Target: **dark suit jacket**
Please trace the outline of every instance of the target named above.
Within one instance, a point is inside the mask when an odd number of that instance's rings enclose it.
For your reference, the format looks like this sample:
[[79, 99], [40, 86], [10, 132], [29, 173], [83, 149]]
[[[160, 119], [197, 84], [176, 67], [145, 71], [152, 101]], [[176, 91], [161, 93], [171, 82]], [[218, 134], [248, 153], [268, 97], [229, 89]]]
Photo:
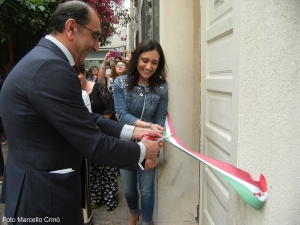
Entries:
[[[135, 143], [117, 139], [120, 135], [123, 125], [117, 122], [106, 119], [99, 115], [89, 113], [82, 100], [81, 87], [76, 71], [69, 63], [62, 51], [50, 41], [43, 38], [34, 49], [27, 54], [15, 67], [5, 81], [0, 97], [0, 110], [9, 146], [0, 202], [5, 203], [5, 217], [12, 218], [22, 217], [27, 218], [41, 218], [44, 222], [35, 224], [51, 224], [43, 219], [48, 218], [55, 218], [61, 222], [53, 224], [74, 225], [83, 225], [81, 203], [81, 185], [80, 166], [84, 157], [92, 162], [115, 166], [127, 166], [131, 169], [136, 168], [140, 154], [140, 147]], [[65, 174], [54, 174], [48, 172], [67, 168], [71, 168], [75, 171]]]

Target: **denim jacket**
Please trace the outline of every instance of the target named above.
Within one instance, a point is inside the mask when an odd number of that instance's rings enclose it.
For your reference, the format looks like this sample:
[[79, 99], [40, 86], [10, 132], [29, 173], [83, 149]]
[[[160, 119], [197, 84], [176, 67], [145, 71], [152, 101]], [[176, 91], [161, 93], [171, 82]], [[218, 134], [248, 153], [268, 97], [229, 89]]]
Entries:
[[113, 88], [114, 96], [115, 108], [118, 120], [123, 123], [130, 125], [134, 125], [138, 119], [141, 119], [142, 121], [149, 122], [163, 126], [165, 121], [167, 111], [168, 101], [168, 87], [167, 83], [162, 84], [156, 87], [155, 88], [155, 93], [147, 86], [142, 86], [138, 85], [129, 93], [127, 89], [128, 86], [127, 81], [127, 75], [123, 75], [115, 79]]

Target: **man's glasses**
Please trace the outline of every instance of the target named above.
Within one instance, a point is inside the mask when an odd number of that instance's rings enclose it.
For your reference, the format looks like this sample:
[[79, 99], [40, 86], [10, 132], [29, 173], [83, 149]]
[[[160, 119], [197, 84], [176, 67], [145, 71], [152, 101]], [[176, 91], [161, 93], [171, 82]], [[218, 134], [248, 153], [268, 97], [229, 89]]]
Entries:
[[117, 62], [116, 67], [124, 67], [127, 66], [123, 63], [118, 63]]
[[94, 39], [95, 40], [99, 40], [100, 36], [100, 33], [98, 32], [96, 32], [81, 24], [76, 21], [76, 23], [85, 28], [92, 32], [92, 36]]

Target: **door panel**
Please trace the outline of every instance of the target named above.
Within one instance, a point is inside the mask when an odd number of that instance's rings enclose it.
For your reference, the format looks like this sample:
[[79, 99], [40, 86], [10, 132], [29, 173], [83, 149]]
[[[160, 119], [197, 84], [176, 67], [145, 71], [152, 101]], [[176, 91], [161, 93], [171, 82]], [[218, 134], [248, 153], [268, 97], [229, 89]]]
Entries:
[[[220, 161], [235, 165], [236, 163], [236, 152], [238, 101], [238, 73], [235, 54], [238, 50], [236, 32], [235, 11], [233, 6], [234, 0], [201, 0], [201, 52], [202, 78], [201, 82], [202, 86], [202, 122], [201, 128], [202, 132], [201, 143], [201, 153]], [[235, 193], [226, 180], [217, 172], [206, 165], [201, 165], [201, 172], [200, 217], [199, 224], [232, 225], [233, 221]]]
[[218, 197], [214, 194], [217, 192], [215, 192], [210, 188], [211, 186], [206, 185], [204, 190], [205, 196], [205, 206], [204, 204], [205, 212], [204, 223], [199, 223], [202, 224], [214, 224], [219, 225], [224, 224], [224, 221], [226, 221], [227, 215], [227, 211], [220, 202]]

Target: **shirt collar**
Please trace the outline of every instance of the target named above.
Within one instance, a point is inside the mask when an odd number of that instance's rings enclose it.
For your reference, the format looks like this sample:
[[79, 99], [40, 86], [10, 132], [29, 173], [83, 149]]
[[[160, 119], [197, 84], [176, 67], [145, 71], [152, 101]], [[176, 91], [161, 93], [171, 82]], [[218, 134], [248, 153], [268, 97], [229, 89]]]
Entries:
[[72, 67], [73, 65], [74, 67], [75, 63], [74, 59], [70, 52], [62, 43], [52, 36], [48, 35], [46, 35], [45, 38], [51, 41], [60, 48], [68, 59], [69, 62]]

